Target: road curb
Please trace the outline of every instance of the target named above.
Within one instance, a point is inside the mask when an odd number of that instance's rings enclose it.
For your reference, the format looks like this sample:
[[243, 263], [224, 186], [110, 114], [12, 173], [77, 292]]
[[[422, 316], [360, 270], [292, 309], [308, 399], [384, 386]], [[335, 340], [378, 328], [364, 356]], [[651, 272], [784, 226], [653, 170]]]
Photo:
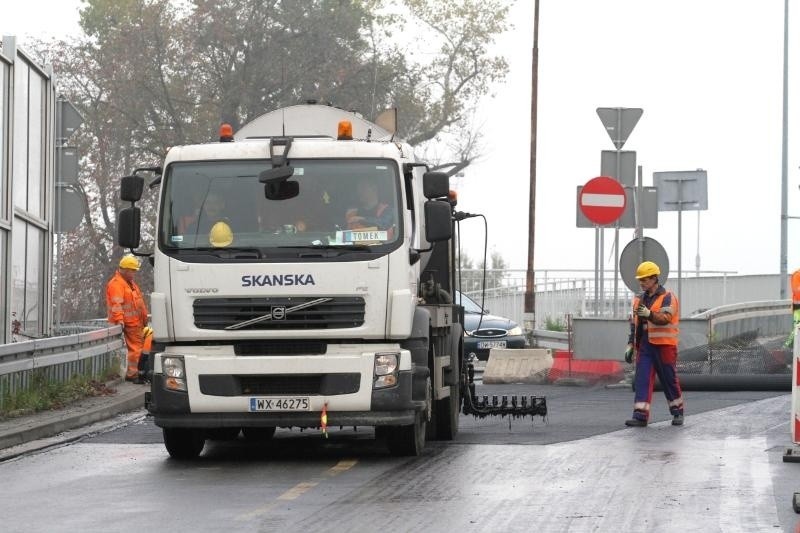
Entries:
[[116, 415], [143, 407], [145, 388], [141, 385], [135, 385], [122, 382], [117, 385], [119, 391], [114, 396], [91, 398], [66, 407], [62, 410], [42, 412], [31, 415], [5, 421], [5, 427], [0, 427], [0, 450], [24, 444], [33, 441], [53, 436], [63, 432], [111, 418]]

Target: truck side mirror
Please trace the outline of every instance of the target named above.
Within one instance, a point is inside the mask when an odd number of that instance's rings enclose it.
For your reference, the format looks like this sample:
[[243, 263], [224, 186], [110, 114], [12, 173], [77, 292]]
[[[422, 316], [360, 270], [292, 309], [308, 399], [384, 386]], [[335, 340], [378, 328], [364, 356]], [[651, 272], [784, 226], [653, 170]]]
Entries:
[[425, 232], [426, 240], [431, 243], [445, 241], [452, 237], [452, 230], [451, 207], [449, 202], [437, 200], [430, 200], [425, 202], [424, 206], [425, 224]]
[[140, 200], [142, 196], [144, 185], [144, 178], [134, 175], [122, 177], [120, 191], [121, 200], [131, 202], [135, 202]]
[[423, 174], [423, 193], [426, 198], [430, 199], [447, 197], [449, 193], [449, 176], [443, 172], [430, 171]]
[[119, 213], [117, 224], [117, 239], [119, 247], [135, 249], [139, 247], [140, 243], [140, 221], [141, 215], [140, 208], [134, 206], [122, 209]]

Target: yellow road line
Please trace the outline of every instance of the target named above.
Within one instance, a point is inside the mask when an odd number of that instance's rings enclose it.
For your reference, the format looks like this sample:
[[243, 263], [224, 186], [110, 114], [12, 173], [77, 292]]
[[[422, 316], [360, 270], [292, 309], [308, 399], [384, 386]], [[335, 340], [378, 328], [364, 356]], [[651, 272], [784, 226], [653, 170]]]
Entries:
[[[298, 498], [319, 484], [321, 480], [315, 481], [307, 481], [301, 482], [283, 493], [274, 500], [261, 507], [250, 512], [240, 515], [235, 519], [238, 521], [247, 521], [267, 513], [274, 507], [278, 501], [290, 501]], [[352, 468], [359, 462], [355, 459], [343, 459], [325, 472], [325, 477], [333, 477]]]

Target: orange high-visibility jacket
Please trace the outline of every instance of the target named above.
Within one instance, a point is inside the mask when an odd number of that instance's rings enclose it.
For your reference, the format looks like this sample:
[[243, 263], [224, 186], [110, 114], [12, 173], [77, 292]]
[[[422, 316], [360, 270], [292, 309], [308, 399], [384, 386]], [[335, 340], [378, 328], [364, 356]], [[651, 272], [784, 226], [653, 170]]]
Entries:
[[794, 311], [795, 310], [800, 309], [800, 268], [791, 274], [792, 305]]
[[108, 316], [108, 321], [113, 324], [123, 324], [125, 328], [133, 326], [141, 328], [146, 325], [148, 312], [141, 291], [135, 282], [128, 283], [121, 275], [118, 270], [108, 283], [106, 289]]
[[[679, 337], [679, 330], [678, 326], [679, 322], [679, 310], [678, 301], [674, 293], [667, 291], [657, 296], [650, 308], [650, 312], [670, 313], [671, 318], [670, 322], [665, 325], [658, 325], [649, 321], [647, 323], [647, 332], [649, 343], [656, 345], [667, 345], [678, 346]], [[634, 331], [637, 329], [640, 317], [635, 313], [640, 304], [640, 298], [638, 295], [633, 298], [633, 309]], [[663, 302], [667, 294], [671, 294], [671, 303], [669, 307], [662, 308]]]

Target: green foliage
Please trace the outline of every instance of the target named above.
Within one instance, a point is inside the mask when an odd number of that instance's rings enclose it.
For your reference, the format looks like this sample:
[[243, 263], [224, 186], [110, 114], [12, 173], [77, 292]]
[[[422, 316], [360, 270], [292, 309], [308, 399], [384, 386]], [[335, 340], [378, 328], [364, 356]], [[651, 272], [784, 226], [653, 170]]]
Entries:
[[[507, 71], [506, 61], [490, 52], [495, 37], [507, 29], [508, 0], [190, 0], [84, 0], [80, 14], [84, 36], [70, 42], [40, 43], [36, 50], [43, 63], [51, 63], [58, 77], [60, 91], [81, 111], [85, 123], [70, 141], [82, 155], [80, 184], [87, 193], [90, 208], [79, 231], [64, 235], [59, 266], [62, 320], [77, 320], [105, 315], [104, 287], [123, 251], [115, 246], [117, 212], [124, 206], [119, 199], [119, 178], [138, 167], [160, 164], [171, 146], [216, 140], [219, 123], [230, 122], [235, 128], [266, 112], [311, 99], [358, 111], [370, 119], [389, 106], [399, 108], [399, 135], [415, 145], [444, 136], [461, 141], [472, 111], [493, 82], [503, 79]], [[142, 251], [152, 250], [157, 189], [146, 188], [142, 202]], [[449, 146], [444, 158], [453, 158], [458, 169], [475, 159], [476, 135], [466, 135], [463, 146]], [[146, 266], [138, 277], [144, 293], [152, 291], [151, 269]]]
[[45, 369], [34, 370], [31, 374], [31, 383], [28, 389], [5, 395], [0, 406], [0, 418], [9, 418], [26, 413], [60, 408], [70, 403], [85, 397], [97, 395], [99, 391], [105, 391], [105, 381], [117, 376], [115, 369], [119, 367], [119, 363], [117, 359], [108, 368], [103, 370], [99, 377], [94, 377], [87, 373], [74, 375], [67, 382], [57, 382], [49, 380]]
[[561, 332], [566, 331], [566, 325], [563, 319], [558, 317], [555, 318], [548, 316], [545, 319], [545, 329], [549, 331], [557, 331]]

